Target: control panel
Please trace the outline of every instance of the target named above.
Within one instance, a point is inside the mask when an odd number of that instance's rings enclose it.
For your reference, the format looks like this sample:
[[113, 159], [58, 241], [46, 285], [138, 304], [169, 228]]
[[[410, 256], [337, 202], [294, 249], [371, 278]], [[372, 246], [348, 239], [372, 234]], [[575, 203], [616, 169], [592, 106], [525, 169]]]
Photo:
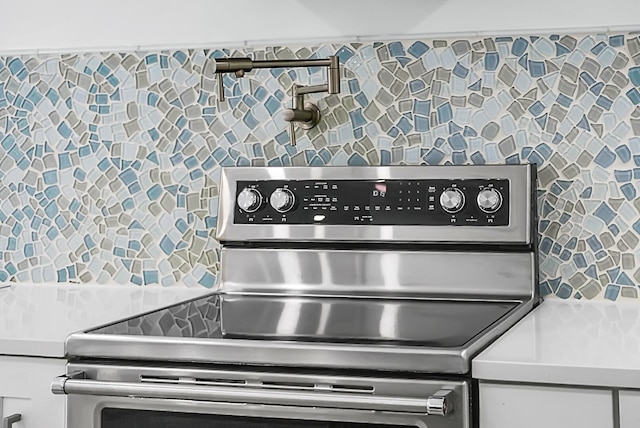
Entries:
[[461, 180], [438, 179], [416, 180], [346, 180], [262, 180], [237, 182], [234, 218], [234, 224], [317, 224], [340, 225], [402, 225], [509, 226], [509, 210], [510, 182], [506, 179], [467, 179]]

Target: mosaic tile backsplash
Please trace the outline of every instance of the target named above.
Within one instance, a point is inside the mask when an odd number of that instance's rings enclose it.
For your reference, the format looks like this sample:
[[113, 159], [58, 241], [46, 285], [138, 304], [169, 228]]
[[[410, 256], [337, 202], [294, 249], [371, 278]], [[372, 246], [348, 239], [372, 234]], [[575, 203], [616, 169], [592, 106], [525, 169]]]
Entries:
[[[219, 264], [215, 233], [220, 167], [237, 165], [353, 165], [535, 163], [539, 165], [541, 293], [562, 298], [638, 300], [640, 233], [640, 36], [627, 34], [603, 35], [591, 34], [449, 40], [398, 41], [239, 51], [197, 50], [10, 57], [0, 57], [0, 281], [110, 283], [173, 286], [213, 286]], [[323, 58], [338, 52], [344, 71], [341, 95], [315, 95], [324, 117], [318, 127], [298, 135], [298, 146], [291, 146], [282, 114], [292, 84], [317, 84], [325, 82], [324, 69], [259, 70], [243, 78], [223, 77], [228, 100], [218, 104], [213, 74], [214, 56], [251, 56], [255, 58]]]

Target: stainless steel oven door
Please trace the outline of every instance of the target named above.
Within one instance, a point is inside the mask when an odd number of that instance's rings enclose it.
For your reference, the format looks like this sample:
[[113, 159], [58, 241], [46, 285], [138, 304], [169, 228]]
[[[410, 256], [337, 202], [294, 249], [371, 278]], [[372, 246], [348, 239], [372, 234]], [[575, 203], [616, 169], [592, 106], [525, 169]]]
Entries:
[[470, 428], [469, 403], [469, 384], [463, 380], [433, 380], [272, 372], [241, 370], [213, 370], [190, 368], [163, 368], [138, 366], [69, 364], [68, 375], [55, 379], [52, 386], [54, 393], [67, 394], [67, 428], [161, 428], [165, 427], [198, 428], [298, 428], [410, 428]]

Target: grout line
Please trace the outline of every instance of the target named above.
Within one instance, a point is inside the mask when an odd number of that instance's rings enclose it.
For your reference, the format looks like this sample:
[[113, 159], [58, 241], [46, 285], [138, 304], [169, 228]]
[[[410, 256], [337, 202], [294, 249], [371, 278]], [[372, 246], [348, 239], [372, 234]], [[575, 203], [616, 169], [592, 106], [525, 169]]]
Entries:
[[313, 44], [365, 42], [394, 40], [435, 39], [498, 37], [531, 35], [570, 34], [608, 34], [619, 33], [640, 34], [640, 25], [623, 25], [625, 26], [579, 27], [531, 29], [520, 29], [489, 31], [490, 30], [458, 32], [422, 33], [362, 35], [357, 35], [322, 38], [292, 39], [288, 38], [278, 39], [262, 39], [220, 42], [221, 41], [198, 43], [156, 44], [88, 46], [53, 48], [0, 49], [0, 55], [5, 56], [32, 55], [73, 54], [84, 53], [154, 51], [163, 50], [208, 49], [234, 49], [259, 48], [275, 46], [306, 46]]

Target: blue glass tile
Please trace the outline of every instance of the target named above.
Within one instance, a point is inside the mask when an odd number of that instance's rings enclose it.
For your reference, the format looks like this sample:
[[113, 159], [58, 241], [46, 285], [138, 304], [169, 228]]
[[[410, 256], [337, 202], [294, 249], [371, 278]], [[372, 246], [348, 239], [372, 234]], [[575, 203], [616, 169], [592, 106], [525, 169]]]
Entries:
[[350, 166], [364, 166], [368, 165], [367, 161], [363, 158], [357, 153], [353, 153], [349, 158], [347, 164]]
[[[631, 152], [628, 146], [626, 145], [619, 145], [615, 150], [615, 151], [619, 158], [623, 163], [628, 163], [631, 159]], [[634, 155], [634, 159], [635, 161], [635, 157]]]
[[363, 92], [360, 92], [354, 97], [356, 101], [360, 106], [364, 108], [369, 105], [369, 102], [366, 96]]
[[567, 299], [570, 297], [573, 290], [571, 286], [565, 283], [562, 283], [558, 289], [556, 296], [563, 299]]
[[397, 56], [396, 58], [398, 62], [399, 62], [401, 66], [405, 66], [412, 61], [408, 58], [403, 56]]
[[57, 172], [56, 170], [52, 170], [50, 171], [45, 171], [43, 174], [44, 183], [47, 184], [55, 184], [57, 181]]
[[601, 150], [596, 156], [594, 160], [596, 163], [604, 168], [611, 166], [614, 162], [616, 158], [615, 153], [611, 151], [608, 147], [604, 146]]
[[532, 104], [529, 108], [529, 110], [533, 115], [537, 117], [538, 116], [544, 111], [545, 107], [540, 101], [536, 101], [536, 102]]
[[400, 132], [397, 127], [394, 126], [387, 131], [387, 135], [388, 135], [394, 138], [398, 136]]
[[544, 297], [553, 293], [553, 291], [549, 285], [547, 281], [545, 281], [539, 284], [539, 292], [540, 296]]
[[422, 90], [426, 88], [426, 85], [424, 81], [420, 79], [416, 79], [409, 82], [409, 87], [410, 91], [414, 93]]
[[45, 96], [49, 99], [54, 106], [56, 105], [60, 98], [57, 92], [56, 93], [53, 89], [49, 89], [46, 94]]
[[561, 224], [565, 224], [571, 219], [571, 215], [567, 213], [563, 213], [560, 218], [559, 221]]
[[580, 73], [580, 77], [589, 87], [595, 84], [596, 82], [596, 80], [588, 73], [584, 71]]
[[591, 197], [593, 190], [593, 188], [592, 187], [588, 187], [584, 189], [580, 195], [580, 198], [587, 199], [588, 199]]
[[281, 106], [280, 101], [273, 96], [269, 96], [265, 103], [265, 107], [272, 116], [276, 113], [275, 112], [279, 110]]
[[275, 139], [278, 144], [283, 145], [287, 144], [290, 140], [290, 138], [287, 132], [285, 131], [283, 131], [276, 135]]
[[416, 132], [425, 132], [429, 131], [430, 127], [429, 119], [426, 117], [416, 115], [415, 117], [414, 115], [414, 120], [415, 128]]
[[525, 39], [521, 37], [518, 37], [518, 38], [514, 40], [512, 47], [511, 52], [514, 56], [520, 57], [523, 53], [524, 54], [528, 47], [529, 42]]
[[155, 184], [145, 192], [150, 200], [157, 200], [162, 194], [162, 188], [159, 184]]
[[626, 199], [630, 201], [635, 199], [636, 195], [636, 190], [633, 184], [629, 183], [628, 183], [621, 186], [621, 190], [623, 193]]
[[[413, 128], [411, 124], [407, 118], [406, 117], [402, 117], [397, 124], [397, 126], [405, 135], [409, 133], [412, 129]], [[363, 125], [365, 121], [363, 116], [362, 121], [363, 119]]]
[[463, 66], [459, 63], [457, 63], [454, 67], [452, 71], [453, 74], [458, 77], [464, 79], [468, 76], [469, 72], [467, 68]]
[[552, 249], [552, 254], [557, 255], [559, 255], [561, 251], [562, 247], [557, 243], [554, 243]]
[[616, 281], [615, 280], [616, 284], [623, 285], [635, 286], [634, 282], [630, 279], [626, 273], [622, 272], [621, 272]]
[[[589, 277], [594, 279], [598, 279], [597, 269], [595, 265], [592, 264], [584, 271], [585, 275]], [[605, 254], [606, 256], [606, 251]], [[598, 259], [597, 255], [596, 256]]]
[[66, 123], [67, 122], [62, 121], [57, 128], [57, 130], [64, 138], [68, 138], [70, 137], [72, 132], [71, 130]]
[[[71, 167], [72, 166], [69, 153], [62, 153], [58, 155], [58, 158], [60, 169], [66, 169]], [[105, 162], [106, 158], [102, 160]]]
[[618, 277], [621, 270], [620, 267], [615, 267], [617, 268], [610, 269], [606, 272], [608, 276], [610, 281], [613, 281]]
[[640, 220], [636, 221], [633, 225], [633, 229], [638, 233], [640, 233]]
[[556, 132], [552, 141], [553, 144], [559, 144], [562, 140], [564, 137], [560, 133]]
[[607, 224], [611, 223], [616, 216], [616, 213], [604, 202], [600, 204], [600, 206], [595, 210], [594, 215], [597, 217], [601, 219]]
[[608, 111], [609, 110], [610, 110], [613, 103], [610, 99], [604, 96], [599, 96], [596, 101], [596, 104]]
[[598, 251], [603, 249], [603, 247], [599, 240], [595, 235], [591, 235], [590, 237], [586, 239], [586, 242], [593, 251]]
[[387, 150], [381, 150], [380, 153], [380, 160], [381, 158], [380, 164], [384, 166], [385, 165], [390, 165], [391, 163], [392, 158], [391, 157], [391, 153]]
[[178, 61], [181, 65], [185, 63], [188, 57], [187, 56], [183, 51], [175, 51], [172, 56]]
[[609, 300], [614, 301], [616, 300], [619, 294], [620, 288], [619, 286], [611, 284], [608, 284], [605, 290], [604, 297], [604, 298]]
[[618, 235], [620, 232], [620, 230], [617, 225], [613, 224], [610, 224], [608, 227], [609, 231], [614, 235], [612, 236], [618, 236]]
[[437, 108], [437, 112], [438, 120], [440, 124], [443, 124], [453, 119], [453, 114], [452, 109], [450, 103], [446, 103]]
[[544, 254], [549, 254], [553, 242], [550, 238], [546, 237], [545, 237], [540, 241], [539, 246], [539, 250]]
[[336, 54], [339, 58], [341, 64], [345, 64], [355, 53], [350, 48], [346, 46], [342, 46], [337, 52]]
[[518, 153], [511, 155], [506, 158], [505, 161], [506, 164], [512, 164], [516, 165], [521, 163], [520, 157]]
[[[476, 131], [476, 130], [468, 126], [465, 126], [463, 132], [463, 136], [468, 137], [475, 137], [478, 135]], [[451, 123], [453, 123], [452, 121]]]
[[414, 101], [413, 112], [415, 114], [419, 114], [428, 117], [430, 114], [431, 101], [424, 101], [416, 100]]
[[540, 154], [535, 151], [532, 151], [528, 157], [529, 158], [527, 158], [530, 163], [535, 164], [539, 167], [543, 165], [544, 163], [544, 159]]
[[485, 69], [488, 71], [494, 71], [496, 70], [500, 60], [499, 54], [496, 52], [486, 52], [484, 58]]
[[423, 159], [427, 164], [432, 165], [438, 165], [443, 160], [445, 156], [443, 152], [442, 152], [436, 148], [432, 148], [424, 157], [423, 155]]
[[606, 46], [604, 42], [600, 42], [594, 46], [591, 50], [591, 51], [594, 55], [598, 55]]
[[146, 285], [151, 284], [157, 284], [158, 282], [158, 271], [154, 270], [144, 270], [143, 273], [144, 284]]
[[635, 105], [636, 105], [640, 104], [640, 93], [637, 88], [633, 88], [626, 92], [627, 96], [631, 102]]
[[590, 88], [590, 90], [593, 94], [598, 95], [600, 95], [601, 92], [604, 87], [604, 83], [602, 82], [598, 82]]
[[559, 94], [556, 100], [559, 104], [563, 106], [568, 108], [571, 104], [573, 101], [572, 99], [563, 94]]
[[160, 241], [160, 247], [165, 254], [168, 255], [172, 254], [175, 248], [175, 245], [167, 235], [165, 235]]
[[633, 179], [637, 180], [640, 179], [640, 168], [634, 168], [633, 171]]
[[528, 65], [528, 54], [524, 54], [518, 61], [518, 64], [524, 69], [528, 71], [529, 70]]
[[356, 128], [364, 126], [367, 122], [362, 113], [362, 108], [361, 110], [360, 108], [353, 111], [350, 111], [349, 114], [352, 124], [353, 128]]
[[451, 148], [455, 150], [464, 150], [468, 148], [468, 145], [464, 137], [459, 133], [455, 133], [448, 138], [448, 141]]
[[61, 192], [60, 193], [60, 188], [57, 186], [50, 186], [46, 188], [44, 192], [45, 196], [49, 199], [53, 199], [57, 197]]
[[474, 91], [480, 91], [481, 89], [482, 80], [479, 80], [477, 81], [468, 87], [469, 90]]
[[399, 56], [403, 56], [405, 55], [405, 51], [403, 46], [401, 42], [392, 42], [388, 44], [390, 54], [395, 57]]
[[630, 68], [628, 74], [629, 74], [629, 78], [631, 81], [635, 86], [640, 86], [640, 66], [638, 67], [634, 67]]
[[539, 127], [543, 130], [545, 129], [548, 118], [548, 114], [545, 113], [545, 114], [539, 117], [535, 118], [535, 120]]
[[215, 277], [210, 273], [209, 272], [205, 272], [201, 279], [198, 282], [200, 285], [206, 288], [212, 288], [215, 283]]
[[430, 49], [426, 44], [420, 41], [416, 41], [408, 48], [407, 52], [416, 58], [420, 57]]
[[590, 131], [590, 126], [588, 121], [586, 115], [583, 115], [581, 119], [577, 124], [576, 126], [585, 130]]
[[462, 165], [466, 163], [467, 159], [466, 152], [464, 151], [454, 151], [452, 154], [452, 161], [454, 165]]
[[9, 60], [8, 66], [11, 73], [15, 75], [16, 74], [21, 70], [24, 68], [24, 64], [19, 58], [15, 58], [10, 61]]
[[[565, 246], [567, 248], [571, 250], [575, 250], [577, 246], [577, 239], [578, 238], [574, 237], [570, 239]], [[586, 267], [586, 264], [585, 265]]]
[[129, 169], [122, 171], [119, 175], [120, 178], [124, 184], [128, 186], [137, 180], [137, 176], [133, 170]]
[[530, 60], [529, 59], [528, 64], [529, 71], [532, 77], [541, 77], [545, 75], [546, 73], [546, 67], [545, 63], [541, 61], [536, 61]]
[[568, 48], [561, 44], [556, 42], [555, 44], [556, 52], [556, 56], [558, 57], [569, 54], [571, 52]]
[[259, 124], [258, 120], [254, 117], [251, 111], [248, 111], [244, 116], [242, 120], [249, 129], [253, 129], [257, 127]]

